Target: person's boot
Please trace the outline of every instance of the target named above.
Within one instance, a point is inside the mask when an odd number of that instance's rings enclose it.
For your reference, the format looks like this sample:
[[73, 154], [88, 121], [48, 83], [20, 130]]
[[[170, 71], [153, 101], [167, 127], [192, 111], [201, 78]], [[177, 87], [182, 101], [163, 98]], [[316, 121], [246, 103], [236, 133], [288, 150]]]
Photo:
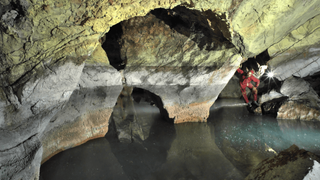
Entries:
[[259, 106], [259, 104], [255, 101], [253, 101], [253, 103], [254, 105]]

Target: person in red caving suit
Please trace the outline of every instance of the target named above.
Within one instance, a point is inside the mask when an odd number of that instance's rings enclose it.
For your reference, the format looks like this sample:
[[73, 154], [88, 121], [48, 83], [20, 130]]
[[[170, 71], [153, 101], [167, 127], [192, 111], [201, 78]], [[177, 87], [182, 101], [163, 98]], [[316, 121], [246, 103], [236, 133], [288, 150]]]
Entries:
[[[259, 86], [260, 82], [260, 80], [253, 76], [253, 70], [251, 70], [247, 73], [243, 73], [245, 72], [239, 68], [238, 67], [237, 71], [240, 75], [241, 73], [240, 80], [240, 89], [242, 93], [243, 97], [245, 101], [248, 105], [250, 107], [251, 107], [251, 103], [250, 105], [246, 92], [246, 87], [249, 87], [247, 88], [252, 89], [252, 91], [254, 99], [253, 103], [257, 106], [259, 106], [259, 104], [257, 102], [257, 92], [258, 94], [257, 87]], [[251, 83], [251, 81], [254, 81], [256, 84], [254, 87]]]

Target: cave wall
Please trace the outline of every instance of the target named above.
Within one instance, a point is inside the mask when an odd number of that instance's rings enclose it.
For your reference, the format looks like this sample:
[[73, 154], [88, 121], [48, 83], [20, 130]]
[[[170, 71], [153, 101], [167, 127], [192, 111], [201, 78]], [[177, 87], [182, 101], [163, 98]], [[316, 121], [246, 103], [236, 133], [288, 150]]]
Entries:
[[53, 116], [40, 138], [43, 149], [42, 162], [43, 163], [51, 157], [59, 152], [79, 145], [91, 139], [102, 137], [108, 132], [109, 120], [118, 97], [123, 87], [121, 74], [109, 64], [108, 58], [105, 52], [99, 44], [91, 56], [87, 59], [78, 83], [78, 87], [72, 93], [68, 101], [61, 110]]
[[276, 78], [283, 81], [293, 75], [297, 77], [303, 78], [314, 74], [319, 72], [320, 66], [320, 56], [319, 58], [320, 50], [320, 16], [318, 15], [309, 20], [301, 26], [291, 32], [279, 42], [268, 48], [268, 52], [272, 59], [268, 63], [269, 67], [274, 73]]
[[[181, 64], [177, 63], [175, 58], [171, 59], [173, 70], [168, 72], [165, 67], [165, 71], [173, 81], [172, 97], [165, 97], [163, 90], [157, 91], [153, 88], [145, 88], [162, 97], [168, 111], [173, 117], [179, 117], [179, 112], [197, 112], [194, 119], [204, 122], [208, 114], [197, 109], [209, 107], [232, 76], [239, 64], [247, 58], [257, 55], [273, 45], [287, 39], [292, 40], [292, 36], [297, 28], [318, 15], [320, 2], [316, 0], [303, 1], [297, 0], [289, 0], [278, 2], [271, 0], [262, 2], [251, 0], [229, 0], [222, 2], [214, 0], [205, 1], [195, 0], [136, 1], [126, 0], [115, 1], [111, 0], [70, 0], [41, 1], [37, 0], [5, 0], [0, 2], [0, 64], [0, 87], [0, 179], [18, 179], [22, 176], [26, 179], [37, 179], [42, 153], [47, 136], [42, 136], [48, 133], [53, 135], [60, 131], [48, 130], [48, 125], [54, 116], [59, 116], [59, 111], [62, 115], [65, 108], [71, 106], [73, 102], [77, 107], [80, 102], [69, 101], [72, 96], [76, 96], [76, 92], [80, 92], [79, 87], [85, 75], [93, 66], [87, 66], [86, 61], [100, 44], [101, 37], [109, 31], [110, 27], [122, 21], [138, 16], [144, 16], [151, 10], [158, 8], [172, 9], [180, 4], [205, 16], [212, 31], [219, 30], [225, 38], [231, 42], [235, 47], [222, 52], [224, 58], [223, 63], [208, 71], [192, 71], [182, 72]], [[126, 82], [139, 87], [147, 83], [154, 85], [157, 81], [162, 87], [166, 81], [163, 71], [157, 71], [151, 79], [148, 74], [150, 70], [147, 62], [139, 69], [135, 70], [129, 67], [139, 67], [133, 62], [129, 62], [125, 74]], [[319, 51], [317, 43], [305, 44], [311, 57]], [[210, 55], [203, 59], [206, 64], [214, 63], [218, 53], [206, 52]], [[82, 110], [79, 117], [90, 121], [91, 117], [85, 118], [90, 112]], [[311, 29], [307, 32], [317, 32], [317, 23], [310, 23]], [[183, 42], [191, 42], [188, 36], [184, 37], [180, 36]], [[94, 72], [105, 72], [104, 68], [100, 69], [94, 67]], [[194, 61], [191, 67], [198, 66], [202, 62]], [[61, 146], [57, 145], [52, 152], [67, 146]], [[90, 137], [86, 137], [77, 141], [79, 143]], [[142, 80], [140, 85], [136, 84], [138, 79]], [[72, 117], [74, 122], [78, 121], [77, 117]], [[180, 84], [180, 79], [188, 85]], [[97, 88], [93, 83], [90, 88]], [[106, 76], [114, 79], [112, 74]], [[108, 130], [104, 129], [99, 136]], [[319, 61], [311, 60], [312, 64]], [[154, 60], [150, 63], [156, 66]], [[178, 95], [178, 99], [171, 99]], [[104, 108], [111, 109], [111, 105]], [[298, 38], [293, 38], [302, 43]], [[153, 53], [152, 48], [148, 53]], [[274, 59], [274, 54], [269, 52]], [[71, 125], [66, 122], [66, 127]]]
[[159, 96], [170, 118], [174, 120], [174, 123], [189, 122], [205, 122], [209, 114], [209, 109], [212, 105], [243, 59], [236, 49], [227, 39], [222, 37], [222, 32], [216, 32], [210, 31], [212, 26], [216, 26], [213, 21], [209, 24], [205, 16], [197, 11], [191, 11], [182, 7], [178, 7], [171, 10], [155, 10], [143, 17], [137, 17], [121, 23], [123, 31], [122, 39], [121, 55], [126, 62], [124, 70], [124, 77], [127, 85], [145, 89]]

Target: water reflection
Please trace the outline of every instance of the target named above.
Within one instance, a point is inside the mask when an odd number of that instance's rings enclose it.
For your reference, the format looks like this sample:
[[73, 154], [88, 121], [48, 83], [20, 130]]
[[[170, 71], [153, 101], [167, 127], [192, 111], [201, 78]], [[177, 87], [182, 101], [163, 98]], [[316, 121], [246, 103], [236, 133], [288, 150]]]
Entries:
[[[156, 108], [146, 103], [134, 104], [136, 116], [146, 124], [149, 118], [149, 125], [144, 126], [143, 130], [148, 132], [145, 141], [134, 141], [130, 143], [120, 143], [111, 127], [105, 138], [97, 139], [75, 148], [59, 153], [41, 166], [41, 180], [62, 179], [124, 179], [144, 179], [148, 180], [159, 179], [244, 179], [252, 168], [264, 159], [273, 156], [278, 152], [295, 144], [319, 155], [320, 122], [305, 122], [286, 120], [277, 120], [271, 117], [250, 114], [242, 103], [236, 100], [228, 100], [226, 101], [217, 101], [212, 109], [207, 123], [187, 123], [174, 125], [163, 120]], [[150, 111], [146, 111], [147, 105]]]
[[291, 121], [285, 120], [278, 120], [278, 124], [282, 133], [283, 133], [283, 138], [288, 140], [291, 144], [295, 144], [299, 147], [304, 149], [315, 153], [315, 154], [320, 156], [320, 124], [319, 122], [309, 121], [289, 120]]
[[[215, 128], [216, 143], [223, 153], [232, 163], [237, 168], [246, 176], [250, 173], [251, 169], [264, 159], [275, 155], [274, 152], [270, 151], [268, 146], [275, 148], [278, 144], [283, 145], [286, 143], [282, 141], [280, 131], [275, 120], [276, 119], [269, 119], [266, 117], [250, 114], [248, 112], [244, 106], [239, 106], [237, 107], [231, 107], [215, 109], [211, 112], [211, 116], [209, 117], [208, 124], [214, 126]], [[278, 141], [276, 146], [274, 140]]]

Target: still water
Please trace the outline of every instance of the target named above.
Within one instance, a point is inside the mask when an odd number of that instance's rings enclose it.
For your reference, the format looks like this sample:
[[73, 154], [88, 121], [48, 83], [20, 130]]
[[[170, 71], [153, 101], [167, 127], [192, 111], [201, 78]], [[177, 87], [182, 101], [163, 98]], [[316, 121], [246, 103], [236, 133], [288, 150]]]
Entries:
[[102, 180], [106, 179], [125, 180], [178, 180], [234, 179], [232, 180], [243, 179], [250, 173], [251, 169], [265, 158], [272, 157], [281, 151], [288, 148], [293, 144], [319, 155], [320, 155], [320, 123], [291, 120], [277, 120], [273, 117], [250, 114], [240, 100], [219, 100], [212, 106], [207, 123], [187, 123], [174, 125], [163, 120], [157, 108], [145, 102], [135, 103], [135, 109], [136, 117], [140, 119], [141, 126], [147, 138], [143, 141], [135, 141], [131, 143], [120, 143], [114, 134], [109, 133], [103, 138], [92, 140], [82, 145], [57, 154], [41, 166], [40, 180]]

